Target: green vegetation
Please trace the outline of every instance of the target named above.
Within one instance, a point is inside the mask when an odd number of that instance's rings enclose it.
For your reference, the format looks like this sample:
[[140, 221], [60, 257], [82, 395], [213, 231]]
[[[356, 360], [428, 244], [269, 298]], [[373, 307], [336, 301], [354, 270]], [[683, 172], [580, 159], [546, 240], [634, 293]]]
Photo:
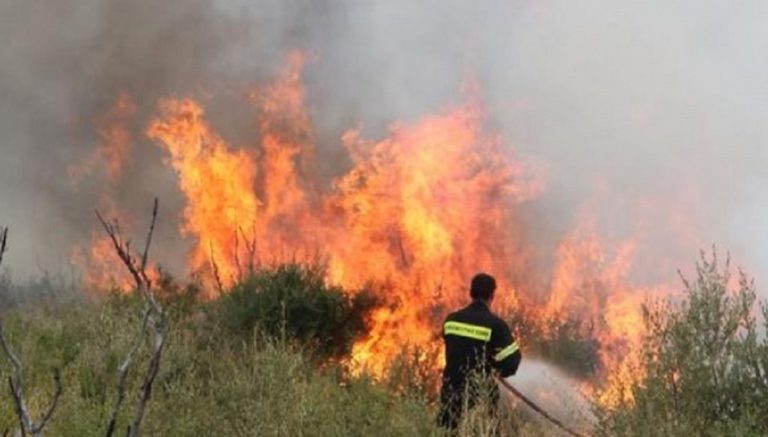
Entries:
[[[184, 318], [178, 317], [169, 332], [168, 344], [142, 429], [145, 435], [160, 436], [244, 435], [435, 435], [432, 414], [425, 402], [403, 393], [396, 396], [367, 377], [351, 378], [339, 371], [319, 370], [299, 343], [254, 333], [249, 337], [232, 335], [228, 326], [220, 320], [206, 317], [202, 312], [193, 312]], [[9, 337], [25, 364], [25, 388], [30, 409], [36, 413], [44, 410], [52, 392], [51, 372], [54, 367], [61, 368], [64, 391], [54, 417], [46, 429], [46, 435], [61, 436], [103, 435], [115, 394], [117, 367], [128, 350], [139, 326], [141, 307], [137, 299], [114, 297], [105, 302], [59, 306], [47, 309], [26, 307], [8, 314], [5, 320]], [[127, 404], [131, 407], [135, 402], [150, 347], [145, 344], [129, 377]], [[0, 406], [0, 434], [17, 425], [9, 393], [2, 390]], [[118, 430], [123, 429], [130, 419], [130, 408], [119, 417]], [[4, 359], [0, 363], [0, 376], [9, 376], [10, 368]]]
[[326, 275], [322, 269], [309, 265], [287, 264], [252, 272], [214, 303], [213, 308], [217, 318], [232, 334], [247, 338], [253, 335], [255, 330], [273, 337], [285, 337], [300, 342], [303, 346], [312, 348], [314, 355], [321, 357], [342, 357], [348, 354], [354, 341], [368, 330], [367, 319], [376, 302], [371, 294], [364, 290], [354, 293], [345, 292], [342, 288], [327, 285], [325, 281]]
[[[221, 299], [205, 303], [199, 300], [199, 285], [180, 286], [166, 275], [159, 280], [156, 291], [170, 317], [167, 345], [142, 428], [144, 436], [254, 436], [325, 436], [439, 436], [444, 434], [435, 425], [435, 388], [434, 354], [410, 349], [395, 363], [389, 375], [379, 382], [365, 375], [351, 375], [335, 357], [347, 350], [353, 340], [364, 333], [366, 315], [375, 303], [368, 298], [350, 298], [351, 293], [324, 284], [321, 272], [308, 266], [290, 265], [260, 270], [235, 286]], [[34, 416], [45, 410], [53, 391], [52, 370], [59, 367], [64, 391], [45, 435], [76, 436], [103, 435], [116, 395], [117, 371], [139, 328], [142, 315], [142, 300], [136, 296], [114, 293], [100, 299], [71, 299], [40, 305], [34, 301], [21, 302], [3, 316], [9, 339], [25, 364], [25, 395]], [[128, 425], [151, 350], [149, 338], [136, 355], [136, 364], [128, 375], [126, 406], [118, 418], [118, 435]], [[460, 436], [486, 435], [501, 423], [473, 410], [467, 417]], [[9, 392], [0, 390], [0, 433], [18, 426]], [[517, 421], [505, 421], [522, 435], [541, 435], [534, 426], [515, 416]], [[4, 358], [0, 362], [0, 376], [6, 378], [12, 371]], [[323, 344], [320, 337], [330, 335], [333, 341]]]
[[[343, 360], [351, 344], [367, 331], [366, 320], [377, 303], [366, 293], [353, 293], [325, 284], [322, 271], [310, 266], [284, 265], [254, 272], [214, 301], [201, 301], [199, 284], [181, 285], [164, 275], [155, 287], [169, 318], [167, 345], [142, 428], [144, 436], [351, 435], [442, 436], [436, 425], [437, 351], [406, 348], [382, 380], [350, 373]], [[742, 274], [732, 282], [728, 267], [702, 257], [694, 281], [684, 281], [684, 293], [675, 301], [654, 301], [644, 307], [646, 334], [643, 351], [644, 379], [627, 388], [636, 400], [611, 411], [598, 409], [598, 435], [768, 435], [768, 378], [768, 342], [765, 338], [767, 307], [756, 308], [755, 286]], [[60, 369], [64, 394], [44, 434], [54, 436], [102, 436], [116, 396], [117, 370], [141, 325], [142, 299], [117, 292], [94, 300], [79, 295], [63, 282], [46, 279], [18, 288], [5, 276], [0, 282], [3, 321], [10, 341], [25, 364], [25, 396], [34, 416], [45, 410], [53, 392], [52, 369]], [[574, 375], [592, 375], [597, 345], [582, 322], [569, 320], [546, 329], [559, 334], [546, 340], [530, 341], [539, 355], [565, 364]], [[501, 418], [490, 418], [486, 403], [466, 414], [458, 436], [492, 435], [501, 428], [507, 435], [557, 435], [552, 428], [516, 409], [504, 409]], [[126, 405], [118, 419], [118, 435], [128, 425], [152, 348], [147, 337], [128, 376]], [[0, 390], [0, 434], [18, 427], [8, 389]], [[521, 335], [535, 338], [536, 324], [516, 321]], [[0, 361], [0, 376], [6, 381], [11, 369], [5, 358]], [[50, 293], [57, 286], [66, 293]]]
[[[686, 296], [675, 305], [667, 301], [655, 302], [644, 307], [646, 334], [643, 350], [643, 365], [646, 376], [638, 383], [629, 387], [636, 403], [624, 405], [614, 412], [602, 411], [601, 435], [656, 436], [720, 435], [761, 436], [768, 434], [768, 343], [763, 332], [759, 334], [755, 304], [756, 297], [754, 284], [743, 273], [739, 274], [737, 286], [732, 291], [728, 262], [721, 269], [715, 256], [710, 261], [702, 254], [695, 281], [683, 280]], [[768, 309], [762, 305], [763, 330], [767, 327]]]

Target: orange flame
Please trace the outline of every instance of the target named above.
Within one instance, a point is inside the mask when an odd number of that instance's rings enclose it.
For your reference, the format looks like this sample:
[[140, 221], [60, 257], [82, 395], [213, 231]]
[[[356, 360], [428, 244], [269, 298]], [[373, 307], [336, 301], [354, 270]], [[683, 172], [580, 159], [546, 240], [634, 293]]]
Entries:
[[131, 97], [127, 94], [121, 92], [105, 115], [96, 120], [96, 127], [100, 142], [100, 146], [84, 164], [69, 168], [70, 179], [76, 187], [95, 167], [103, 168], [108, 180], [113, 183], [117, 182], [121, 178], [124, 168], [130, 157], [133, 141], [133, 136], [128, 123], [136, 113], [137, 108]]
[[131, 289], [133, 283], [129, 275], [125, 272], [125, 268], [117, 261], [112, 241], [101, 233], [94, 232], [88, 248], [76, 245], [72, 252], [72, 261], [74, 265], [79, 267], [83, 274], [83, 283], [90, 290], [126, 290]]
[[439, 337], [439, 323], [446, 313], [467, 301], [467, 283], [473, 274], [483, 270], [496, 274], [500, 288], [498, 307], [501, 311], [533, 311], [543, 318], [575, 316], [594, 321], [603, 366], [622, 378], [637, 378], [629, 358], [638, 345], [641, 329], [640, 304], [645, 295], [659, 290], [629, 286], [632, 263], [638, 242], [632, 238], [613, 244], [603, 239], [587, 216], [558, 246], [550, 282], [533, 279], [534, 258], [540, 255], [527, 241], [517, 213], [524, 203], [540, 197], [545, 185], [540, 170], [518, 158], [499, 136], [487, 131], [483, 107], [471, 91], [465, 102], [411, 123], [394, 124], [385, 140], [364, 140], [360, 130], [348, 130], [340, 139], [351, 159], [351, 167], [333, 181], [331, 190], [321, 191], [315, 184], [312, 169], [316, 143], [301, 77], [306, 59], [301, 53], [291, 53], [282, 75], [270, 85], [251, 92], [250, 99], [257, 109], [258, 144], [234, 148], [208, 123], [201, 103], [190, 99], [166, 99], [159, 103], [159, 117], [151, 121], [145, 133], [168, 153], [167, 162], [177, 174], [179, 188], [186, 200], [181, 231], [194, 240], [189, 262], [193, 270], [214, 272], [225, 286], [243, 275], [243, 269], [264, 257], [274, 262], [309, 259], [319, 253], [327, 262], [328, 280], [353, 291], [370, 284], [386, 304], [373, 314], [370, 334], [353, 347], [352, 362], [382, 375], [387, 365], [407, 344], [429, 349]]
[[[100, 194], [99, 207], [109, 218], [119, 218], [124, 225], [127, 221], [127, 216], [118, 209], [112, 196], [115, 186], [119, 183], [130, 160], [134, 142], [134, 136], [130, 128], [130, 123], [137, 113], [137, 106], [128, 94], [121, 93], [116, 98], [106, 113], [95, 121], [97, 133], [100, 141], [99, 146], [83, 165], [71, 167], [69, 171], [70, 179], [75, 188], [98, 168], [102, 169], [107, 181]], [[72, 261], [75, 266], [79, 266], [84, 275], [83, 280], [87, 288], [96, 290], [108, 288], [129, 289], [131, 285], [131, 280], [122, 267], [115, 262], [112, 243], [102, 232], [92, 232], [89, 248], [77, 246], [72, 250]]]
[[[169, 100], [161, 103], [161, 118], [150, 123], [147, 134], [167, 150], [187, 201], [183, 231], [197, 239], [192, 258], [193, 268], [203, 268], [213, 256], [226, 283], [239, 274], [241, 260], [248, 257], [241, 240], [254, 240], [270, 250], [289, 249], [290, 253], [270, 254], [278, 262], [321, 248], [328, 261], [329, 280], [357, 290], [370, 281], [383, 285], [380, 291], [387, 305], [373, 316], [374, 325], [369, 337], [355, 346], [354, 358], [378, 371], [408, 343], [426, 345], [435, 338], [435, 321], [444, 315], [445, 309], [465, 301], [467, 280], [475, 271], [519, 272], [525, 269], [526, 254], [508, 249], [521, 246], [511, 210], [518, 204], [535, 197], [543, 189], [542, 179], [511, 157], [512, 153], [498, 137], [482, 132], [484, 115], [479, 104], [473, 101], [410, 125], [394, 125], [389, 139], [377, 142], [363, 141], [358, 131], [348, 131], [342, 139], [353, 159], [353, 168], [336, 180], [331, 193], [319, 194], [313, 191], [300, 161], [312, 153], [312, 130], [304, 106], [300, 74], [304, 59], [294, 53], [283, 77], [252, 97], [260, 108], [261, 156], [231, 147], [207, 125], [201, 106], [190, 100]], [[501, 274], [502, 306], [517, 306], [513, 276]]]
[[[369, 280], [391, 284], [387, 297], [393, 305], [376, 313], [374, 327], [368, 339], [356, 345], [354, 356], [363, 362], [377, 361], [378, 367], [406, 344], [426, 345], [435, 340], [437, 323], [445, 314], [445, 309], [459, 305], [466, 300], [466, 284], [471, 275], [480, 270], [504, 272], [522, 268], [526, 260], [525, 253], [510, 253], [509, 247], [515, 247], [514, 222], [509, 212], [514, 205], [537, 195], [541, 188], [541, 181], [530, 176], [524, 166], [508, 158], [510, 151], [505, 149], [498, 138], [482, 133], [482, 113], [476, 103], [449, 109], [440, 115], [428, 117], [415, 124], [394, 127], [389, 139], [376, 143], [361, 142], [358, 131], [347, 132], [345, 142], [356, 162], [349, 173], [337, 181], [337, 190], [328, 200], [327, 205], [341, 220], [330, 243], [330, 278], [336, 282], [358, 286]], [[512, 286], [511, 278], [501, 274], [500, 281], [504, 292], [500, 293], [501, 305], [509, 308], [517, 306], [517, 291]], [[443, 311], [434, 311], [439, 305], [444, 306]]]
[[[191, 100], [166, 100], [161, 103], [161, 113], [165, 119], [153, 121], [147, 131], [148, 137], [161, 141], [170, 155], [169, 161], [178, 174], [180, 187], [187, 197], [187, 205], [184, 212], [183, 233], [196, 236], [197, 248], [192, 255], [192, 265], [198, 268], [206, 265], [212, 259], [236, 259], [233, 241], [244, 224], [256, 217], [260, 202], [253, 191], [255, 186], [256, 170], [252, 157], [244, 151], [231, 152], [228, 145], [208, 126], [203, 117], [204, 113], [199, 104]], [[224, 278], [235, 278], [235, 266], [224, 263], [219, 265]]]

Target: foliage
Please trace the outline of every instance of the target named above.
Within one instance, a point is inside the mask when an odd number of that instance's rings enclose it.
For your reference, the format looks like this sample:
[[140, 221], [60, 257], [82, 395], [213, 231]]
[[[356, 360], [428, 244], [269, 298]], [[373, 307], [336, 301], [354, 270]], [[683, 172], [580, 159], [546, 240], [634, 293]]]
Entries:
[[[444, 436], [435, 423], [434, 385], [439, 375], [435, 370], [436, 351], [407, 350], [392, 368], [389, 377], [381, 381], [362, 375], [350, 374], [340, 366], [317, 366], [317, 361], [300, 337], [263, 333], [257, 328], [248, 333], [234, 330], [221, 316], [219, 303], [209, 303], [215, 311], [202, 311], [204, 304], [191, 298], [196, 286], [179, 286], [168, 277], [157, 282], [165, 307], [175, 315], [169, 327], [167, 345], [141, 432], [148, 436], [250, 435], [419, 436]], [[46, 434], [57, 436], [102, 435], [116, 395], [117, 368], [134, 340], [143, 309], [140, 299], [130, 294], [116, 293], [101, 299], [66, 300], [52, 305], [23, 304], [7, 312], [4, 320], [9, 339], [25, 363], [25, 394], [33, 416], [45, 408], [52, 392], [51, 370], [59, 367], [64, 391]], [[505, 417], [493, 418], [486, 414], [487, 406], [482, 405], [466, 413], [458, 437], [485, 435], [505, 422], [516, 435], [544, 435], [541, 428], [514, 411], [504, 410]], [[8, 390], [0, 390], [0, 434], [17, 426], [17, 422]], [[142, 372], [135, 369], [128, 374], [126, 405], [134, 405], [140, 390]], [[270, 271], [284, 287], [303, 272]], [[148, 340], [139, 350], [136, 362], [145, 362], [152, 346]], [[118, 430], [130, 423], [130, 407], [118, 416]], [[0, 358], [0, 378], [5, 379], [11, 370], [6, 360]]]
[[234, 286], [213, 304], [214, 310], [213, 316], [232, 332], [243, 337], [250, 337], [256, 327], [261, 332], [276, 338], [287, 337], [311, 348], [319, 357], [339, 357], [348, 353], [354, 340], [367, 331], [367, 318], [376, 304], [372, 294], [366, 292], [348, 293], [338, 287], [327, 285], [325, 278], [325, 272], [318, 267], [296, 264], [285, 264], [254, 272]]
[[585, 321], [575, 316], [563, 317], [557, 313], [544, 320], [532, 320], [528, 314], [538, 314], [534, 311], [520, 311], [513, 314], [508, 318], [517, 338], [521, 339], [525, 349], [526, 356], [536, 356], [560, 367], [575, 377], [586, 378], [594, 376], [600, 363], [599, 352], [599, 343], [592, 328], [593, 321]]
[[[635, 403], [627, 403], [614, 411], [600, 411], [602, 418], [600, 430], [603, 435], [764, 435], [768, 432], [768, 411], [765, 407], [768, 400], [768, 342], [764, 335], [759, 335], [755, 310], [755, 284], [740, 272], [736, 289], [730, 290], [731, 279], [729, 261], [721, 270], [715, 254], [709, 260], [703, 253], [696, 267], [697, 278], [691, 282], [683, 278], [686, 297], [676, 305], [666, 301], [650, 303], [643, 308], [646, 334], [642, 352], [645, 377], [630, 388]], [[763, 324], [768, 320], [768, 310], [762, 306]]]
[[[144, 434], [149, 436], [248, 435], [378, 435], [390, 436], [440, 435], [433, 423], [433, 414], [419, 399], [404, 393], [395, 396], [382, 385], [366, 378], [341, 378], [313, 367], [312, 360], [303, 348], [269, 336], [253, 335], [244, 343], [241, 336], [233, 337], [228, 329], [211, 322], [192, 319], [172, 325], [165, 355], [143, 427]], [[114, 298], [103, 304], [69, 304], [52, 310], [27, 308], [9, 313], [6, 323], [10, 339], [26, 364], [26, 391], [32, 413], [41, 411], [50, 397], [52, 367], [61, 367], [64, 393], [46, 434], [58, 436], [102, 435], [115, 396], [116, 369], [138, 328], [141, 306], [124, 298]], [[7, 389], [0, 392], [0, 433], [17, 425]], [[129, 374], [127, 403], [132, 406], [139, 391], [141, 371]], [[5, 378], [10, 370], [5, 360], [0, 360], [0, 377]], [[130, 419], [126, 414], [119, 416], [118, 427], [124, 427]], [[141, 350], [144, 357], [151, 349], [147, 343]]]

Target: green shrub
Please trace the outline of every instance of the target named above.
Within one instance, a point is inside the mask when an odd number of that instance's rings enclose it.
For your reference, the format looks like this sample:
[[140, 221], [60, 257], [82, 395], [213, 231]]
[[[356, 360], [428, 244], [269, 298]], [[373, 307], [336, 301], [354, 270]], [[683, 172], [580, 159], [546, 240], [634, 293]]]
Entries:
[[[768, 435], [768, 362], [768, 343], [764, 336], [759, 337], [754, 313], [755, 293], [754, 284], [741, 272], [736, 290], [728, 290], [731, 279], [728, 262], [721, 270], [715, 256], [710, 260], [703, 254], [696, 267], [697, 277], [693, 283], [683, 279], [685, 298], [676, 305], [664, 300], [644, 306], [646, 336], [642, 352], [645, 377], [630, 388], [635, 403], [628, 403], [613, 411], [599, 411], [602, 417], [600, 432], [606, 435]], [[768, 320], [768, 310], [763, 306], [763, 324]]]
[[351, 294], [338, 287], [327, 285], [325, 278], [325, 272], [317, 267], [295, 264], [287, 264], [254, 272], [234, 286], [213, 304], [215, 310], [213, 316], [232, 332], [247, 338], [253, 334], [254, 329], [277, 338], [284, 337], [298, 341], [312, 349], [319, 357], [339, 357], [348, 353], [353, 342], [367, 331], [367, 318], [376, 304], [372, 294], [362, 291]]

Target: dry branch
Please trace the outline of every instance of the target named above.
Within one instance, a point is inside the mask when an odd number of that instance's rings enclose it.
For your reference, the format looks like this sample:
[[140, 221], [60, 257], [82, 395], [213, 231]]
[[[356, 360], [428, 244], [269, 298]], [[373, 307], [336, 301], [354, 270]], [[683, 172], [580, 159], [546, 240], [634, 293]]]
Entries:
[[8, 228], [2, 227], [0, 227], [0, 267], [2, 266], [3, 258], [5, 253], [7, 249], [7, 242]]
[[241, 282], [243, 278], [243, 274], [240, 262], [239, 253], [240, 248], [239, 247], [239, 232], [236, 230], [234, 234], [235, 238], [234, 247], [234, 256], [233, 256], [237, 274], [237, 280]]
[[[25, 436], [28, 431], [34, 437], [41, 436], [44, 428], [51, 419], [56, 408], [62, 392], [60, 373], [58, 369], [53, 370], [54, 376], [55, 392], [51, 403], [39, 423], [35, 423], [27, 407], [23, 392], [23, 365], [8, 341], [4, 331], [2, 318], [0, 316], [0, 346], [11, 365], [13, 372], [13, 376], [8, 376], [8, 382], [11, 395], [14, 401], [15, 410], [19, 423], [21, 436]], [[7, 244], [8, 228], [0, 228], [0, 267], [1, 267], [4, 254], [7, 250]]]
[[107, 427], [106, 435], [111, 436], [114, 432], [118, 414], [125, 398], [125, 389], [128, 372], [132, 364], [134, 355], [140, 346], [145, 335], [149, 319], [151, 308], [147, 305], [143, 315], [141, 327], [133, 343], [133, 345], [127, 354], [124, 360], [118, 369], [118, 387], [115, 401]]
[[141, 388], [141, 395], [135, 411], [133, 421], [129, 428], [128, 433], [128, 437], [138, 437], [140, 426], [144, 414], [146, 403], [150, 400], [153, 383], [159, 370], [160, 361], [165, 342], [165, 337], [156, 329], [153, 354]]
[[251, 274], [255, 272], [257, 262], [256, 261], [257, 252], [256, 229], [256, 225], [255, 220], [252, 224], [251, 232], [252, 238], [248, 238], [245, 232], [242, 228], [238, 228], [241, 234], [244, 242], [246, 251], [248, 256], [248, 274]]
[[223, 282], [220, 276], [219, 268], [214, 255], [212, 243], [211, 242], [210, 249], [210, 260], [213, 274], [215, 283], [218, 290], [220, 294], [224, 294], [224, 287]]
[[41, 419], [40, 424], [31, 431], [35, 432], [41, 432], [43, 428], [51, 418], [58, 404], [58, 401], [61, 395], [62, 391], [61, 379], [60, 372], [58, 368], [54, 368], [53, 372], [54, 384], [56, 388], [53, 399], [48, 409]]
[[163, 309], [156, 299], [152, 288], [153, 284], [146, 272], [149, 252], [158, 214], [159, 203], [157, 197], [154, 201], [151, 221], [143, 251], [138, 259], [133, 255], [130, 240], [124, 240], [120, 229], [119, 222], [115, 219], [108, 221], [96, 210], [96, 215], [111, 241], [118, 256], [133, 278], [138, 292], [145, 301], [145, 309], [141, 327], [132, 345], [118, 370], [118, 387], [114, 406], [107, 424], [106, 437], [112, 436], [116, 428], [116, 422], [125, 397], [128, 373], [133, 364], [133, 358], [146, 336], [147, 327], [151, 326], [154, 333], [154, 346], [148, 369], [143, 379], [140, 395], [135, 408], [132, 421], [128, 428], [128, 437], [138, 437], [147, 403], [151, 396], [152, 387], [158, 372], [165, 341], [165, 314]]

